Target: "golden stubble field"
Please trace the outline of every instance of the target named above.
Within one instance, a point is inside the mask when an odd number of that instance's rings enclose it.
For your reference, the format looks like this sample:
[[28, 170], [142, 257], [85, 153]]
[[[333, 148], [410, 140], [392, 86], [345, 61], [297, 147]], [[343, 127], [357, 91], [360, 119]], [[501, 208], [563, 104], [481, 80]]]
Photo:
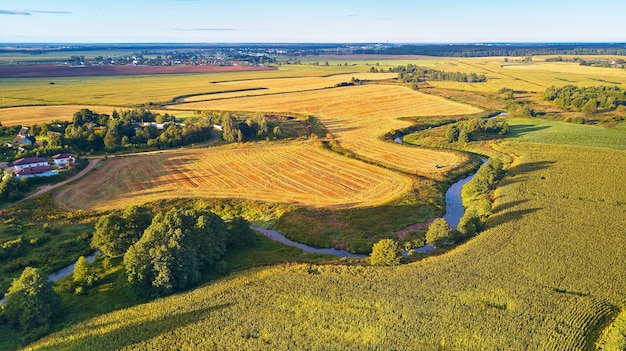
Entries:
[[[408, 127], [412, 123], [398, 119], [402, 117], [421, 116], [446, 116], [479, 113], [481, 109], [447, 100], [439, 97], [423, 94], [402, 86], [382, 85], [365, 85], [330, 89], [317, 91], [231, 99], [190, 103], [176, 106], [176, 108], [242, 111], [253, 111], [295, 113], [316, 115], [333, 136], [340, 142], [341, 146], [362, 157], [407, 172], [434, 178], [438, 178], [467, 160], [467, 156], [454, 152], [410, 147], [381, 140], [384, 134], [392, 130]], [[436, 170], [435, 164], [442, 166]]]
[[338, 207], [373, 206], [388, 202], [409, 190], [411, 186], [411, 180], [397, 173], [342, 156], [305, 143], [278, 144], [257, 144], [232, 145], [198, 150], [188, 150], [143, 156], [121, 157], [107, 160], [100, 168], [82, 180], [63, 189], [55, 195], [55, 201], [59, 206], [69, 209], [106, 210], [163, 199], [200, 197], [211, 198], [237, 198], [286, 203], [315, 207]]

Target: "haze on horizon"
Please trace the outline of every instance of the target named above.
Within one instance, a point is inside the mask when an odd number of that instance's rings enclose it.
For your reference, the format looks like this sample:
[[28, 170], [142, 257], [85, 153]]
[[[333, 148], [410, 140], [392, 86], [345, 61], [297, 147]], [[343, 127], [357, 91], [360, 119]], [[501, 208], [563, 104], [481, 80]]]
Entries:
[[601, 0], [593, 2], [578, 0], [529, 0], [521, 2], [442, 0], [437, 2], [417, 0], [413, 1], [395, 0], [370, 4], [354, 0], [337, 2], [326, 0], [303, 3], [282, 0], [270, 1], [231, 0], [227, 1], [192, 0], [157, 0], [149, 2], [111, 0], [106, 2], [26, 0], [0, 0], [0, 43], [149, 43], [153, 42], [190, 43], [256, 43], [318, 43], [323, 42], [346, 43], [369, 42], [412, 43], [523, 42], [626, 42], [626, 27], [623, 23], [623, 15], [626, 11], [626, 2], [622, 0]]

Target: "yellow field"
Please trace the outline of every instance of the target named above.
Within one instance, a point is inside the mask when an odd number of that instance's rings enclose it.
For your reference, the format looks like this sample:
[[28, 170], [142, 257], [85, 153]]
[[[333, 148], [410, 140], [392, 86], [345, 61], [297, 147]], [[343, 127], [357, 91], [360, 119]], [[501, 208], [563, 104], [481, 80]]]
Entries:
[[[322, 122], [344, 147], [358, 155], [404, 171], [430, 177], [437, 177], [453, 169], [468, 158], [464, 155], [450, 151], [439, 151], [405, 146], [380, 140], [381, 136], [393, 129], [398, 129], [410, 126], [409, 122], [399, 120], [400, 117], [421, 116], [439, 116], [469, 114], [480, 112], [477, 108], [457, 103], [437, 97], [420, 93], [405, 87], [384, 85], [365, 85], [297, 93], [221, 100], [206, 102], [190, 103], [174, 106], [192, 110], [197, 109], [304, 113], [318, 116]], [[437, 163], [443, 168], [434, 169]]]
[[264, 90], [259, 90], [217, 94], [196, 96], [184, 99], [187, 102], [193, 102], [227, 98], [252, 96], [301, 91], [334, 87], [336, 85], [343, 82], [350, 82], [353, 77], [362, 80], [378, 80], [391, 79], [397, 77], [397, 73], [371, 73], [340, 74], [321, 77], [300, 77], [236, 81], [215, 83], [216, 86], [220, 86], [225, 91], [240, 89], [261, 88]]
[[429, 81], [431, 85], [443, 88], [483, 92], [496, 92], [504, 87], [531, 92], [543, 93], [545, 89], [553, 85], [562, 86], [569, 84], [581, 86], [616, 85], [626, 84], [626, 70], [622, 69], [581, 66], [577, 63], [561, 62], [544, 62], [545, 57], [533, 58], [533, 63], [527, 64], [505, 63], [503, 57], [495, 57], [491, 58], [443, 59], [439, 61], [431, 61], [417, 62], [417, 64], [445, 71], [456, 71], [471, 73], [485, 74], [488, 78], [487, 82], [481, 83], [465, 83], [442, 81]]
[[[72, 105], [56, 105], [54, 106], [33, 106], [8, 108], [0, 109], [0, 120], [2, 124], [7, 126], [16, 125], [24, 125], [29, 126], [33, 124], [48, 123], [54, 120], [65, 121], [71, 121], [74, 113], [84, 108], [89, 109], [97, 113], [101, 113], [110, 114], [116, 107], [106, 106], [94, 106]], [[118, 111], [124, 108], [117, 107], [117, 108]]]
[[410, 180], [396, 173], [341, 156], [311, 145], [291, 143], [293, 144], [246, 144], [199, 150], [191, 150], [136, 157], [124, 157], [112, 159], [86, 178], [63, 189], [55, 197], [56, 203], [63, 208], [101, 210], [126, 207], [130, 204], [139, 204], [160, 199], [191, 197], [226, 198], [239, 198], [273, 202], [291, 203], [306, 206], [347, 207], [384, 204], [410, 189]]

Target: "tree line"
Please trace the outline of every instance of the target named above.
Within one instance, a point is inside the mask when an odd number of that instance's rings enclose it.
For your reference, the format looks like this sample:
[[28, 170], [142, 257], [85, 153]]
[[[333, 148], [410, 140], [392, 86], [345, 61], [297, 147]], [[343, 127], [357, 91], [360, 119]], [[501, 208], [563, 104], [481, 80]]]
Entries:
[[[209, 140], [212, 135], [212, 120], [207, 115], [196, 120], [188, 119], [182, 123], [178, 123], [173, 116], [156, 114], [148, 110], [140, 109], [118, 111], [114, 110], [111, 115], [96, 113], [88, 109], [82, 109], [74, 114], [71, 122], [65, 122], [55, 121], [51, 123], [35, 124], [30, 127], [29, 134], [40, 140], [37, 144], [31, 147], [22, 145], [23, 152], [5, 145], [2, 149], [5, 159], [13, 159], [18, 157], [41, 156], [48, 156], [61, 152], [69, 152], [78, 154], [125, 151], [133, 151], [147, 149], [161, 149], [181, 146]], [[12, 133], [20, 127], [3, 127], [2, 133]]]
[[505, 120], [473, 118], [466, 121], [458, 122], [447, 126], [445, 132], [445, 141], [448, 143], [460, 142], [465, 143], [476, 140], [483, 134], [492, 134], [503, 135], [508, 134], [509, 130], [508, 124]]
[[[473, 82], [484, 82], [488, 79], [484, 74], [456, 72], [447, 72], [409, 64], [406, 66], [396, 66], [392, 71], [398, 73], [398, 80], [406, 83], [411, 82], [415, 83], [427, 80], [442, 81]], [[376, 69], [373, 66], [372, 69]]]
[[572, 44], [491, 44], [487, 45], [483, 44], [437, 44], [415, 45], [404, 45], [372, 49], [364, 49], [363, 54], [396, 55], [418, 55], [452, 57], [466, 57], [521, 56], [552, 55], [613, 55], [626, 56], [626, 47], [604, 43], [588, 43], [586, 44], [574, 43]]
[[600, 86], [580, 87], [572, 85], [568, 85], [561, 87], [552, 86], [546, 89], [543, 96], [544, 100], [552, 102], [558, 106], [584, 112], [586, 114], [593, 114], [599, 109], [614, 109], [621, 105], [626, 105], [626, 91], [616, 86]]

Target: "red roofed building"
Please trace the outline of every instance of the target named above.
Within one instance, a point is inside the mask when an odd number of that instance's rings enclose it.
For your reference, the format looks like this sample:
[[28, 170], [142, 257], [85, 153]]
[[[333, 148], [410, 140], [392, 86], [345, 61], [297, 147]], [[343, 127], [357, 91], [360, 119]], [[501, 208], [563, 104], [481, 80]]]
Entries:
[[13, 162], [14, 172], [17, 177], [24, 177], [28, 178], [38, 176], [51, 176], [59, 174], [55, 171], [53, 171], [46, 158], [36, 157], [31, 157], [29, 158], [25, 158], [19, 159]]
[[23, 158], [13, 161], [13, 165], [15, 169], [15, 171], [22, 169], [35, 167], [42, 166], [49, 166], [48, 160], [46, 158], [38, 157], [30, 157], [28, 158]]
[[75, 161], [75, 157], [71, 154], [67, 153], [63, 153], [52, 156], [53, 160], [56, 167], [61, 168], [68, 166], [74, 165]]

